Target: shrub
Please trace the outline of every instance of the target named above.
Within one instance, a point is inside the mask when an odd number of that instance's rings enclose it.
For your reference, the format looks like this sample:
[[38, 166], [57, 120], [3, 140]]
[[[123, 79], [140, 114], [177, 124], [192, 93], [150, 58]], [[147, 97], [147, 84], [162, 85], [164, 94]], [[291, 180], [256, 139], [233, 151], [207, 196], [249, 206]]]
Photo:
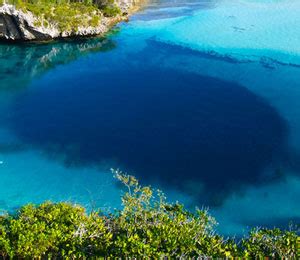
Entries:
[[256, 258], [269, 257], [279, 259], [297, 259], [297, 236], [295, 232], [289, 231], [283, 231], [277, 228], [271, 230], [267, 229], [258, 229], [256, 228], [251, 231], [248, 238], [243, 239], [242, 243], [243, 245], [245, 255], [252, 258]]
[[123, 208], [108, 215], [102, 215], [98, 212], [86, 213], [83, 207], [66, 203], [56, 203], [46, 202], [37, 206], [30, 204], [23, 207], [14, 214], [0, 216], [0, 257], [21, 258], [93, 258], [97, 257], [128, 258], [175, 258], [179, 257], [190, 258], [203, 257], [222, 258], [229, 257], [256, 258], [260, 259], [264, 257], [294, 259], [298, 258], [296, 245], [297, 231], [284, 231], [277, 228], [273, 229], [256, 229], [250, 232], [249, 236], [244, 238], [239, 243], [232, 239], [225, 239], [215, 232], [216, 220], [205, 211], [197, 209], [193, 212], [188, 211], [180, 203], [168, 203], [163, 193], [150, 187], [142, 187], [136, 178], [118, 171], [114, 171], [116, 177], [128, 188], [122, 197]]
[[6, 258], [5, 257], [11, 252], [10, 244], [10, 240], [9, 240], [7, 232], [8, 232], [7, 227], [7, 215], [6, 217], [2, 216], [0, 216], [0, 257]]
[[105, 226], [104, 220], [97, 213], [86, 214], [84, 208], [66, 203], [59, 203], [55, 204], [50, 202], [46, 202], [38, 206], [28, 205], [22, 207], [16, 215], [9, 218], [7, 224], [8, 236], [10, 243], [6, 248], [10, 249], [7, 253], [11, 256], [15, 256], [19, 258], [38, 258], [39, 256], [58, 257], [74, 256], [81, 257], [90, 255], [103, 254], [107, 251], [112, 236]]
[[188, 212], [180, 203], [170, 204], [166, 202], [164, 194], [158, 190], [156, 195], [150, 187], [141, 187], [136, 179], [131, 176], [121, 174], [117, 172], [116, 177], [120, 180], [127, 186], [128, 190], [124, 195], [122, 199], [123, 205], [123, 210], [113, 219], [115, 234], [113, 254], [124, 257], [147, 257], [149, 256], [157, 258], [165, 257], [211, 255], [225, 256], [226, 246], [222, 238], [213, 234], [213, 229], [216, 223], [214, 219], [208, 215], [206, 211], [197, 209], [195, 213]]
[[121, 14], [121, 11], [119, 7], [115, 5], [107, 5], [102, 8], [101, 9], [102, 12], [104, 16], [109, 17], [114, 17]]

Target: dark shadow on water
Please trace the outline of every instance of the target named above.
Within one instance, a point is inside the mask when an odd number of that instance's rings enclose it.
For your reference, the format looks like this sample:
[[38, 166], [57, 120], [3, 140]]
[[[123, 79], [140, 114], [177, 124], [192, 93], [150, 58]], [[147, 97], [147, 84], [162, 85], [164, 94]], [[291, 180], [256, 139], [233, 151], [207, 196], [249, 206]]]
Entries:
[[[111, 161], [136, 175], [143, 181], [158, 180], [164, 185], [174, 187], [198, 195], [201, 203], [207, 201], [217, 204], [222, 202], [225, 193], [230, 192], [237, 185], [255, 183], [259, 181], [262, 170], [285, 152], [287, 129], [286, 124], [276, 111], [261, 98], [252, 93], [244, 87], [233, 83], [189, 73], [183, 73], [173, 70], [131, 68], [130, 74], [126, 69], [92, 73], [88, 75], [75, 75], [71, 78], [49, 82], [43, 82], [44, 86], [29, 94], [25, 94], [16, 100], [10, 126], [22, 141], [43, 150], [51, 157], [63, 160], [67, 165], [78, 166], [94, 164], [104, 161]], [[61, 87], [50, 87], [61, 83]]]

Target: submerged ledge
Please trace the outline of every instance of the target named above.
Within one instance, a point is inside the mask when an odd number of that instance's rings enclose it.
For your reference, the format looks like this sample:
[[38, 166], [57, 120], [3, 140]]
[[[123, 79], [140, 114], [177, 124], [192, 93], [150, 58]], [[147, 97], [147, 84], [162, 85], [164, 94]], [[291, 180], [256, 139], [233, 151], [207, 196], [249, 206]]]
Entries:
[[5, 3], [0, 7], [0, 41], [13, 42], [36, 41], [47, 41], [55, 39], [85, 37], [103, 35], [109, 31], [113, 26], [119, 22], [128, 20], [129, 15], [138, 10], [144, 0], [116, 0], [113, 5], [105, 6], [101, 8], [94, 5], [75, 2], [63, 4], [46, 4], [48, 3], [14, 5]]

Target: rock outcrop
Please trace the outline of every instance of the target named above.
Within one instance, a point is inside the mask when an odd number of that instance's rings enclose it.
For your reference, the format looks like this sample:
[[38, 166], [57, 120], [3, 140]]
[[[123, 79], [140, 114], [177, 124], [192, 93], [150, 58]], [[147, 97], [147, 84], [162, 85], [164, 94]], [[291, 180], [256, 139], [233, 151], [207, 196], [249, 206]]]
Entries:
[[134, 6], [142, 0], [117, 0], [117, 3], [124, 15], [119, 15], [116, 17], [101, 17], [101, 21], [97, 26], [79, 27], [73, 30], [65, 31], [61, 31], [57, 25], [49, 23], [45, 26], [41, 25], [38, 18], [30, 12], [26, 12], [18, 9], [15, 6], [7, 4], [0, 5], [0, 40], [17, 41], [28, 41], [35, 40], [40, 41], [49, 40], [57, 38], [92, 36], [104, 34], [106, 32], [110, 29], [112, 25], [122, 20], [127, 19], [127, 15]]
[[53, 26], [49, 25], [48, 27], [34, 26], [37, 19], [31, 12], [24, 12], [15, 8], [13, 5], [4, 4], [4, 5], [0, 7], [0, 38], [8, 40], [45, 40], [61, 36], [59, 30]]

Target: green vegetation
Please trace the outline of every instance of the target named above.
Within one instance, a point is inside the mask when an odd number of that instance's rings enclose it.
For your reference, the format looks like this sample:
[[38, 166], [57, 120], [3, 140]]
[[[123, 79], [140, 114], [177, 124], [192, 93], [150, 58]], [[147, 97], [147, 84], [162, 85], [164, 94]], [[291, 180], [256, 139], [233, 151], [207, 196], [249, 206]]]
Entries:
[[114, 5], [111, 6], [109, 5], [106, 6], [101, 9], [101, 10], [104, 15], [104, 16], [109, 17], [114, 17], [121, 14], [121, 12], [120, 8]]
[[[79, 27], [95, 26], [99, 25], [102, 16], [113, 17], [121, 14], [120, 8], [115, 4], [114, 0], [86, 0], [82, 1], [78, 0], [7, 0], [6, 2], [14, 5], [18, 8], [23, 10], [32, 12], [38, 19], [35, 25], [38, 26], [42, 26], [57, 25], [60, 31], [77, 31]], [[2, 4], [5, 1], [0, 0]]]
[[134, 177], [115, 171], [116, 177], [128, 188], [122, 197], [123, 209], [108, 215], [104, 215], [99, 212], [86, 213], [82, 207], [65, 203], [55, 203], [47, 202], [37, 206], [33, 205], [24, 206], [15, 214], [1, 216], [0, 221], [0, 257], [31, 258], [49, 258], [62, 257], [66, 258], [103, 257], [126, 257], [146, 258], [211, 256], [215, 258], [234, 257], [260, 258], [265, 257], [296, 259], [296, 245], [297, 235], [296, 231], [285, 231], [277, 229], [256, 229], [240, 241], [225, 239], [214, 231], [216, 222], [206, 211], [197, 209], [194, 213], [188, 211], [179, 203], [168, 203], [163, 193], [159, 190], [155, 191], [150, 187], [142, 187]]

